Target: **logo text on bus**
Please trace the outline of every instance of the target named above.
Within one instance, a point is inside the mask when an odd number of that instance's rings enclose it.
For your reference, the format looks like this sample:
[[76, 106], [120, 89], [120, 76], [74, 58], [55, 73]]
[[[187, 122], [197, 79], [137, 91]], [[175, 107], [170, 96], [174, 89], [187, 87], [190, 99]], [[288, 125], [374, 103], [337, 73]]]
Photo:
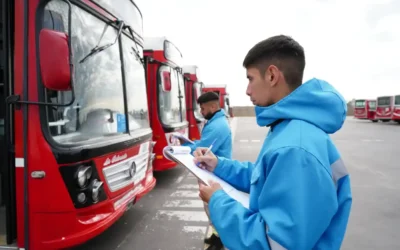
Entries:
[[125, 154], [118, 156], [119, 155], [114, 155], [111, 159], [109, 158], [106, 159], [104, 163], [104, 166], [106, 166], [110, 164], [114, 164], [115, 163], [123, 160], [127, 158], [128, 157], [126, 153]]

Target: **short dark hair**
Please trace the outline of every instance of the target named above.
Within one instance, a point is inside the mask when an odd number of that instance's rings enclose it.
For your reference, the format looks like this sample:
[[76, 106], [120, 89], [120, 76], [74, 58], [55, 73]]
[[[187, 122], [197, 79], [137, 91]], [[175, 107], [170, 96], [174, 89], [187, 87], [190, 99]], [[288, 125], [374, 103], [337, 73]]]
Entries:
[[197, 102], [197, 103], [201, 105], [202, 104], [207, 103], [213, 101], [219, 101], [219, 97], [217, 93], [210, 91], [212, 92], [208, 92], [204, 93], [198, 97]]
[[302, 84], [305, 65], [305, 55], [303, 47], [291, 37], [283, 35], [276, 36], [273, 36], [258, 43], [252, 48], [248, 52], [243, 62], [244, 68], [255, 67], [259, 70], [261, 75], [264, 75], [268, 66], [272, 64], [276, 65], [282, 72], [288, 85], [295, 88]]

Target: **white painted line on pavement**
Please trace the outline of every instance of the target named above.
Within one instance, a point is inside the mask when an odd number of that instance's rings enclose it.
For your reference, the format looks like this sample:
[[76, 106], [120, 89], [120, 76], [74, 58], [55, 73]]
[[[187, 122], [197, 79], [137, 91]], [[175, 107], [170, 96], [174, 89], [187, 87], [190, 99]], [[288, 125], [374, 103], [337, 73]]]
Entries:
[[158, 220], [163, 218], [167, 218], [169, 220], [173, 220], [177, 219], [182, 221], [199, 222], [208, 222], [208, 218], [205, 212], [203, 211], [175, 211], [159, 210], [153, 219], [154, 220]]
[[364, 139], [361, 141], [366, 142], [382, 142], [385, 140], [377, 139]]
[[251, 140], [251, 142], [260, 142], [260, 140]]
[[165, 202], [163, 206], [164, 207], [171, 207], [190, 208], [204, 208], [203, 201], [199, 199], [200, 200], [170, 200]]
[[206, 234], [207, 226], [184, 226], [183, 229], [184, 232], [191, 233], [196, 232], [194, 233], [198, 232], [204, 234]]
[[199, 191], [192, 191], [182, 190], [178, 190], [171, 194], [172, 197], [180, 197], [195, 198], [199, 197]]
[[241, 142], [248, 142], [250, 140], [243, 139], [241, 140], [239, 141]]
[[184, 174], [180, 176], [179, 176], [176, 181], [176, 184], [179, 184], [181, 181], [182, 183], [182, 181], [185, 177], [187, 175]]
[[178, 189], [192, 189], [197, 190], [199, 189], [199, 185], [197, 184], [182, 184], [178, 186]]

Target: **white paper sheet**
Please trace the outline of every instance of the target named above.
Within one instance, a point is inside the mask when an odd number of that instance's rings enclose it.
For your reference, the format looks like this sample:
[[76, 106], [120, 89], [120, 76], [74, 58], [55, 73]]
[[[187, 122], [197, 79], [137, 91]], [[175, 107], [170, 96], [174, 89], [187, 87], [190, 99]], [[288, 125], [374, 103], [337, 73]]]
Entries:
[[164, 157], [171, 161], [176, 161], [175, 159], [171, 158], [171, 155], [190, 155], [191, 149], [190, 147], [186, 146], [166, 146], [165, 148], [164, 146], [163, 153]]
[[[234, 199], [241, 203], [244, 207], [249, 208], [249, 194], [240, 191], [236, 189], [228, 183], [223, 180], [214, 174], [206, 170], [204, 170], [196, 166], [194, 162], [194, 157], [190, 153], [190, 148], [182, 146], [177, 146], [173, 147], [168, 147], [164, 148], [164, 156], [169, 159], [180, 163], [186, 167], [190, 172], [207, 185], [209, 180], [219, 183], [225, 192]], [[184, 148], [189, 148], [189, 153], [187, 153], [187, 149]], [[166, 148], [173, 148], [172, 150]]]

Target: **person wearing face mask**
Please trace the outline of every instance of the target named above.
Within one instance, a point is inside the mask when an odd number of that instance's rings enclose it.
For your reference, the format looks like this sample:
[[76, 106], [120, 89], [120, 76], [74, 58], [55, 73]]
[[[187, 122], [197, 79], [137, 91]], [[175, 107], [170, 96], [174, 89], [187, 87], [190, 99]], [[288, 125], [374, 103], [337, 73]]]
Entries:
[[[206, 92], [197, 98], [197, 102], [200, 106], [202, 116], [207, 120], [207, 121], [201, 133], [201, 138], [193, 142], [195, 144], [185, 143], [181, 139], [181, 145], [191, 147], [192, 152], [199, 147], [209, 147], [213, 142], [213, 146], [211, 150], [215, 155], [230, 159], [232, 158], [232, 136], [230, 126], [227, 119], [227, 116], [224, 110], [220, 108], [219, 97], [215, 92]], [[223, 245], [217, 233], [210, 222], [213, 231], [212, 235], [204, 240], [205, 243], [210, 245], [206, 250], [218, 250], [223, 249]], [[209, 218], [208, 204], [204, 203], [205, 212]]]
[[269, 133], [265, 139], [259, 155], [255, 162], [242, 162], [218, 156], [211, 153], [204, 155], [206, 148], [197, 148], [194, 153], [196, 164], [212, 172], [236, 188], [250, 195], [249, 209], [226, 194], [219, 184], [211, 182], [209, 187], [199, 183], [200, 197], [208, 204], [211, 221], [226, 248], [231, 250], [288, 249], [305, 250], [314, 249], [335, 250], [340, 249], [346, 230], [351, 209], [352, 201], [350, 178], [340, 154], [334, 143], [329, 136], [341, 128], [346, 117], [347, 105], [341, 94], [326, 81], [314, 78], [302, 84], [305, 65], [305, 54], [302, 46], [290, 36], [278, 35], [259, 42], [249, 51], [244, 60], [243, 65], [246, 69], [249, 82], [246, 93], [255, 106], [257, 124], [262, 127], [269, 127]]

